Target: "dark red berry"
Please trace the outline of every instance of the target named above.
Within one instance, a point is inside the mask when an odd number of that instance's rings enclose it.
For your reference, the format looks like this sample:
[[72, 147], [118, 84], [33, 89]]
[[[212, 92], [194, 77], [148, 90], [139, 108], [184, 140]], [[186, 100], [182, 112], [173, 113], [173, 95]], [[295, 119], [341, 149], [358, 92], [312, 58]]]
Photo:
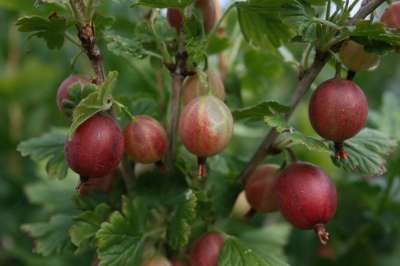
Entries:
[[189, 254], [190, 262], [190, 266], [217, 266], [219, 257], [224, 245], [224, 237], [221, 233], [213, 232], [209, 232], [204, 235], [194, 243], [190, 251], [190, 256]]
[[355, 72], [360, 71], [367, 70], [376, 66], [379, 60], [379, 56], [375, 54], [371, 53], [365, 51], [364, 46], [354, 41], [349, 40], [343, 43], [341, 47], [339, 55], [342, 62], [347, 68]]
[[367, 120], [368, 112], [368, 102], [366, 97], [362, 90], [352, 81], [339, 79], [332, 79], [321, 84], [314, 93], [311, 99], [309, 107], [309, 115], [312, 126], [320, 136], [326, 139], [334, 141], [336, 143], [341, 144], [346, 140], [356, 135], [364, 126]]
[[277, 180], [278, 174], [279, 166], [275, 165], [263, 165], [258, 167], [248, 180], [245, 187], [246, 197], [252, 208], [259, 212], [272, 212], [278, 210], [276, 199], [275, 186]]
[[73, 85], [79, 82], [81, 86], [82, 87], [91, 82], [91, 80], [89, 77], [80, 75], [71, 75], [66, 79], [62, 82], [58, 89], [57, 96], [57, 105], [60, 111], [64, 113], [64, 101], [68, 99], [69, 90], [71, 89]]
[[381, 20], [385, 25], [387, 27], [398, 29], [400, 28], [400, 3], [398, 2], [394, 2], [387, 8], [381, 18]]
[[65, 146], [65, 157], [70, 167], [84, 179], [104, 177], [114, 172], [114, 171], [118, 166], [122, 158], [124, 150], [124, 142], [122, 133], [114, 119], [106, 114], [96, 114], [78, 127], [71, 139], [66, 141]]
[[149, 116], [143, 115], [138, 115], [140, 116], [135, 116], [131, 123], [130, 122], [124, 131], [125, 145], [126, 150], [128, 154], [134, 161], [142, 163], [153, 163], [158, 162], [162, 160], [166, 150], [167, 144], [167, 135], [164, 129], [158, 121]]
[[181, 29], [183, 22], [183, 17], [181, 11], [181, 10], [174, 8], [169, 8], [167, 11], [167, 17], [169, 24], [173, 27], [179, 32]]
[[330, 177], [325, 174], [319, 167], [308, 163], [294, 163], [290, 165], [279, 175], [276, 186], [277, 200], [280, 211], [287, 220], [296, 227], [300, 229], [314, 229], [317, 233], [320, 239], [321, 243], [326, 244], [329, 238], [329, 234], [326, 231], [324, 226], [335, 214], [337, 206], [337, 199], [336, 188]]
[[107, 193], [111, 192], [112, 188], [113, 174], [109, 174], [111, 175], [108, 175], [103, 178], [91, 178], [87, 180], [82, 180], [78, 187], [77, 188], [78, 191], [81, 196], [87, 196], [90, 191], [95, 190], [100, 190]]

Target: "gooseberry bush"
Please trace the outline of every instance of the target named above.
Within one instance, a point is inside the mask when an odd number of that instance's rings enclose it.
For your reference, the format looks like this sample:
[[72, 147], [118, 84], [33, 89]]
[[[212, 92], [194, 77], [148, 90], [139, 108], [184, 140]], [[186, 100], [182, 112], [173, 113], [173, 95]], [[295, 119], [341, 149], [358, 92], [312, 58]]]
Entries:
[[[35, 241], [35, 251], [46, 256], [74, 251], [76, 256], [91, 256], [92, 265], [112, 266], [161, 265], [223, 266], [228, 265], [290, 265], [283, 251], [284, 245], [305, 245], [288, 236], [292, 227], [312, 232], [312, 246], [321, 246], [331, 258], [347, 255], [340, 247], [353, 232], [342, 230], [342, 235], [329, 234], [332, 222], [335, 233], [335, 213], [341, 209], [340, 178], [329, 174], [325, 167], [307, 161], [305, 154], [317, 154], [332, 161], [339, 171], [329, 171], [355, 180], [361, 184], [370, 182], [368, 178], [383, 176], [388, 179], [382, 192], [373, 197], [381, 202], [376, 212], [370, 215], [371, 225], [379, 222], [393, 184], [394, 174], [385, 175], [393, 160], [398, 136], [379, 123], [379, 118], [368, 121], [369, 108], [368, 99], [357, 81], [357, 75], [378, 67], [380, 56], [397, 51], [400, 46], [399, 22], [400, 12], [397, 2], [389, 5], [382, 0], [358, 1], [278, 0], [232, 2], [222, 10], [218, 0], [148, 0], [126, 1], [68, 0], [42, 0], [35, 3], [39, 10], [49, 12], [47, 16], [27, 15], [17, 21], [18, 30], [44, 40], [49, 49], [62, 49], [71, 44], [76, 46], [77, 55], [72, 61], [73, 66], [82, 60], [90, 65], [90, 70], [72, 71], [54, 90], [57, 95], [54, 101], [69, 128], [53, 130], [43, 136], [22, 142], [18, 147], [19, 152], [44, 165], [48, 176], [59, 179], [74, 178], [76, 192], [69, 208], [57, 210], [49, 222], [27, 224], [22, 227]], [[257, 53], [266, 53], [284, 65], [287, 75], [297, 75], [295, 84], [282, 83], [288, 93], [279, 99], [260, 99], [256, 105], [246, 105], [241, 94], [241, 85], [259, 81], [255, 73], [266, 66], [265, 57], [257, 58]], [[243, 134], [243, 129], [262, 124], [267, 132], [260, 145], [250, 152], [241, 153], [241, 144], [252, 129]], [[301, 113], [298, 105], [308, 104], [308, 120], [317, 134], [296, 129], [290, 118]], [[119, 88], [120, 79], [138, 72], [149, 85]], [[121, 5], [133, 14], [124, 19], [103, 12]], [[260, 62], [257, 67], [246, 69], [248, 61]], [[261, 86], [257, 89], [267, 95], [269, 88]], [[240, 82], [243, 72], [247, 72], [247, 81]], [[372, 117], [377, 117], [377, 111], [373, 110]]]

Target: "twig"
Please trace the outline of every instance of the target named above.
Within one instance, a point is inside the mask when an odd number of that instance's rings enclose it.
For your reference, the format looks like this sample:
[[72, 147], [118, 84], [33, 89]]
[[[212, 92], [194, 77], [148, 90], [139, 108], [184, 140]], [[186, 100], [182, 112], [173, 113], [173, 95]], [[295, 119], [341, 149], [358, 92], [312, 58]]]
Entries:
[[[303, 97], [310, 88], [312, 84], [325, 65], [329, 60], [332, 55], [328, 52], [324, 52], [322, 53], [317, 51], [314, 62], [308, 70], [304, 74], [300, 80], [293, 94], [290, 105], [291, 109], [289, 113], [286, 114], [285, 119], [287, 122], [293, 113]], [[278, 135], [277, 131], [275, 129], [271, 129], [255, 153], [245, 167], [239, 177], [240, 181], [244, 184], [256, 168], [265, 158], [268, 154]], [[349, 26], [354, 25], [357, 21], [366, 17], [386, 0], [376, 0], [369, 2], [362, 7], [353, 18], [350, 19], [347, 24]]]

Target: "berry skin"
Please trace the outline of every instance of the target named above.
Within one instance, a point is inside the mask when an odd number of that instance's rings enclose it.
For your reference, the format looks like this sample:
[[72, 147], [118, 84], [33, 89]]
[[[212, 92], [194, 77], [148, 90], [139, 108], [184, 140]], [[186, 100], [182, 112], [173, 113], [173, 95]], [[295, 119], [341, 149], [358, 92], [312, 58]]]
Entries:
[[167, 11], [167, 19], [170, 25], [175, 28], [178, 33], [181, 29], [183, 21], [183, 17], [181, 12], [179, 9], [173, 8], [169, 8]]
[[353, 82], [348, 80], [332, 79], [321, 84], [312, 96], [309, 107], [309, 116], [313, 127], [320, 136], [326, 139], [339, 143], [356, 135], [364, 126], [366, 122], [368, 114], [368, 102], [366, 97], [362, 90]]
[[[208, 95], [208, 88], [203, 87], [197, 75], [194, 75], [189, 77], [184, 81], [182, 94], [182, 98], [185, 105], [195, 98], [201, 96]], [[224, 102], [225, 96], [225, 88], [220, 76], [217, 72], [211, 71], [207, 71], [209, 87], [211, 90], [213, 95], [220, 99]]]
[[191, 266], [217, 266], [219, 257], [224, 245], [224, 237], [222, 234], [215, 232], [209, 232], [204, 235], [194, 243], [190, 251], [189, 259]]
[[238, 196], [232, 209], [232, 213], [231, 215], [236, 218], [243, 218], [251, 211], [251, 207], [246, 197], [245, 191], [242, 191]]
[[375, 54], [366, 52], [364, 46], [354, 41], [351, 40], [344, 43], [341, 47], [339, 55], [342, 62], [347, 68], [355, 72], [360, 71], [367, 70], [377, 65], [379, 60], [379, 56]]
[[215, 0], [197, 0], [196, 3], [196, 7], [201, 11], [203, 18], [204, 29], [206, 33], [210, 32], [216, 23], [217, 19], [217, 12], [215, 2]]
[[275, 186], [277, 179], [278, 175], [279, 166], [275, 165], [264, 165], [259, 167], [258, 167], [248, 180], [245, 187], [246, 197], [252, 208], [259, 212], [272, 212], [278, 210], [276, 199]]
[[90, 78], [86, 76], [78, 75], [70, 75], [69, 77], [62, 82], [58, 89], [57, 96], [57, 105], [58, 107], [61, 112], [65, 113], [64, 108], [64, 101], [68, 99], [68, 95], [71, 88], [75, 83], [79, 82], [81, 86], [82, 87], [91, 82]]
[[160, 256], [156, 256], [146, 261], [141, 265], [144, 266], [172, 266], [172, 264], [164, 257]]
[[337, 199], [336, 188], [330, 177], [325, 174], [319, 167], [308, 163], [294, 163], [290, 165], [279, 175], [276, 186], [277, 200], [279, 208], [282, 214], [291, 224], [300, 229], [314, 229], [317, 233], [322, 244], [326, 244], [329, 238], [329, 234], [325, 230], [324, 226], [335, 214], [337, 206]]
[[167, 135], [164, 129], [158, 121], [149, 116], [143, 115], [139, 115], [134, 118], [132, 122], [128, 124], [124, 131], [125, 144], [126, 150], [128, 154], [134, 161], [142, 163], [153, 163], [158, 162], [162, 160], [166, 150], [167, 144]]
[[181, 140], [187, 149], [192, 153], [200, 157], [206, 157], [214, 155], [222, 151], [227, 146], [231, 139], [233, 131], [233, 118], [229, 109], [221, 100], [214, 96], [202, 96], [194, 99], [185, 107], [181, 114], [179, 131]]
[[71, 139], [66, 141], [65, 146], [65, 157], [71, 169], [78, 173], [84, 181], [91, 178], [97, 178], [104, 177], [113, 173], [118, 166], [122, 158], [124, 150], [124, 142], [122, 133], [114, 119], [106, 114], [96, 114], [78, 127]]
[[398, 2], [394, 2], [396, 3], [393, 3], [386, 9], [381, 18], [381, 20], [385, 25], [385, 26], [390, 28], [399, 29], [400, 27], [400, 3]]

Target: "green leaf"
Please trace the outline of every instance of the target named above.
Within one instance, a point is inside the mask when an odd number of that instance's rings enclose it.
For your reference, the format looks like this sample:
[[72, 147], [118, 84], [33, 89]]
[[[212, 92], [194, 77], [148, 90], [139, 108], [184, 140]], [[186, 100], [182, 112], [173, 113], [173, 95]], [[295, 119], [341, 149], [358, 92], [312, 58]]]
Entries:
[[72, 136], [75, 131], [80, 125], [93, 116], [98, 113], [110, 109], [112, 106], [112, 91], [115, 86], [116, 81], [118, 76], [118, 72], [114, 71], [109, 73], [107, 79], [101, 84], [97, 90], [89, 94], [86, 98], [81, 101], [78, 106], [74, 109], [73, 114], [73, 118], [71, 126], [69, 132], [69, 136]]
[[64, 145], [67, 135], [64, 131], [58, 130], [54, 130], [49, 133], [37, 138], [35, 138], [22, 142], [18, 145], [17, 150], [20, 152], [22, 156], [28, 156], [32, 159], [38, 162], [46, 161], [46, 168], [47, 174], [52, 178], [64, 179], [66, 175], [68, 170], [68, 168], [64, 158]]
[[[373, 129], [365, 128], [356, 136], [349, 140], [345, 141], [344, 147], [348, 154], [349, 155], [347, 160], [343, 159], [338, 161], [332, 156], [333, 162], [339, 167], [343, 168], [348, 171], [352, 171], [369, 177], [383, 175], [387, 170], [385, 157], [392, 153], [397, 148], [397, 142], [391, 139], [381, 132]], [[331, 148], [333, 149], [333, 144], [331, 144]]]
[[19, 19], [16, 23], [19, 31], [23, 32], [27, 32], [31, 33], [30, 37], [36, 37], [41, 38], [45, 40], [49, 49], [59, 49], [63, 46], [64, 42], [64, 35], [66, 30], [68, 26], [66, 20], [62, 17], [57, 16], [53, 16], [49, 18], [38, 16], [26, 16]]
[[147, 218], [147, 208], [138, 200], [134, 200], [124, 197], [123, 202], [122, 211], [117, 211], [112, 214], [108, 222], [104, 222], [96, 235], [98, 251], [98, 255], [102, 266], [116, 266], [139, 265], [143, 253], [144, 239], [144, 231]]
[[303, 145], [309, 150], [313, 150], [315, 151], [332, 153], [332, 151], [329, 147], [321, 138], [313, 137], [305, 135], [301, 132], [292, 127], [285, 121], [279, 116], [265, 116], [264, 121], [271, 127], [276, 129], [280, 134], [275, 144], [277, 148], [281, 150], [297, 145]]
[[258, 47], [269, 48], [276, 48], [287, 42], [293, 38], [298, 30], [299, 27], [311, 19], [307, 9], [308, 5], [303, 2], [294, 0], [264, 0], [260, 1], [255, 1], [237, 2], [236, 5], [238, 12], [239, 21], [243, 35], [248, 42]]
[[179, 251], [186, 246], [189, 242], [190, 237], [191, 233], [191, 226], [195, 221], [196, 215], [197, 199], [195, 195], [191, 189], [179, 197], [179, 201], [175, 213], [171, 219], [168, 226], [167, 237], [169, 245], [175, 250]]
[[192, 0], [138, 0], [130, 6], [132, 7], [139, 6], [143, 6], [155, 8], [165, 8], [172, 7], [179, 8], [183, 8], [189, 5], [194, 1]]
[[22, 230], [24, 231], [35, 240], [35, 246], [34, 251], [39, 254], [46, 256], [57, 254], [62, 254], [63, 252], [71, 249], [72, 245], [69, 238], [68, 230], [71, 225], [72, 221], [72, 217], [67, 215], [54, 215], [48, 223], [44, 223], [26, 224], [22, 226]]
[[235, 121], [246, 119], [248, 119], [254, 121], [261, 120], [266, 116], [271, 116], [275, 114], [281, 114], [286, 113], [290, 111], [290, 108], [279, 103], [274, 101], [265, 101], [267, 102], [263, 102], [251, 107], [247, 107], [242, 109], [234, 110], [232, 111]]
[[74, 224], [70, 227], [69, 233], [72, 242], [77, 248], [76, 253], [81, 253], [89, 248], [93, 248], [95, 245], [95, 237], [97, 232], [100, 228], [101, 224], [108, 218], [111, 212], [111, 208], [106, 204], [102, 203], [93, 210], [84, 212], [74, 219], [75, 220]]
[[242, 242], [238, 239], [229, 237], [225, 240], [223, 249], [221, 254], [219, 258], [218, 266], [229, 266], [233, 265], [240, 266], [245, 266], [249, 265], [254, 266], [287, 266], [287, 264], [278, 260], [274, 261], [270, 261], [266, 260], [258, 254], [253, 250], [249, 248]]
[[368, 21], [360, 21], [354, 26], [349, 27], [345, 28], [344, 34], [361, 43], [365, 45], [366, 49], [371, 52], [375, 52], [380, 53], [386, 52], [389, 48], [396, 47], [400, 47], [400, 35], [396, 32], [384, 27], [383, 23], [379, 23]]

